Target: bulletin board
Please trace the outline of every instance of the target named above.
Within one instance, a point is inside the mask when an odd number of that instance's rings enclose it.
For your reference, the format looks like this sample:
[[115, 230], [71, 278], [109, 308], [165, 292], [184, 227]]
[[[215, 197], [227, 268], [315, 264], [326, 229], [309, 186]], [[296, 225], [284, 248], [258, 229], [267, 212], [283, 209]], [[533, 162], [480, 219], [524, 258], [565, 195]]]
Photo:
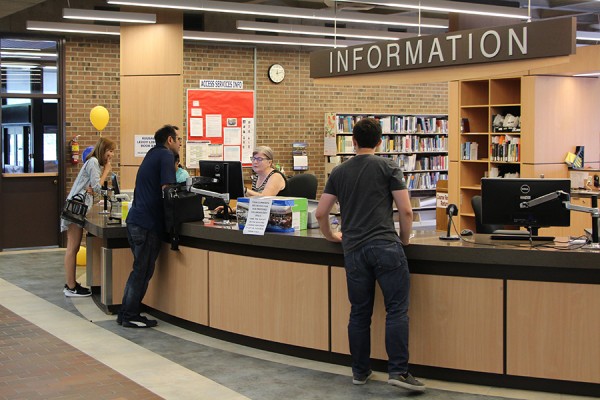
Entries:
[[250, 159], [255, 142], [254, 91], [232, 90], [187, 89], [187, 127], [186, 168], [198, 168], [198, 160], [204, 160], [242, 161], [243, 165], [250, 165]]

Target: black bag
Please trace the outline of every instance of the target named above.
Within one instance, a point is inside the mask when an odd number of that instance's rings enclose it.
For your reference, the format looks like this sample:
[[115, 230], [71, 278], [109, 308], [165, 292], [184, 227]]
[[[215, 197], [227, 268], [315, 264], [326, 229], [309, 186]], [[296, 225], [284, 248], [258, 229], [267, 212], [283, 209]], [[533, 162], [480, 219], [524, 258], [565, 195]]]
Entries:
[[172, 250], [178, 250], [179, 234], [181, 223], [186, 222], [199, 221], [204, 219], [204, 213], [201, 195], [195, 193], [189, 192], [183, 183], [178, 185], [170, 185], [163, 190], [165, 222], [165, 229], [169, 236]]
[[88, 208], [89, 207], [85, 204], [86, 194], [79, 193], [75, 195], [70, 199], [66, 199], [63, 209], [61, 213], [61, 218], [76, 224], [83, 227], [85, 223], [85, 218]]

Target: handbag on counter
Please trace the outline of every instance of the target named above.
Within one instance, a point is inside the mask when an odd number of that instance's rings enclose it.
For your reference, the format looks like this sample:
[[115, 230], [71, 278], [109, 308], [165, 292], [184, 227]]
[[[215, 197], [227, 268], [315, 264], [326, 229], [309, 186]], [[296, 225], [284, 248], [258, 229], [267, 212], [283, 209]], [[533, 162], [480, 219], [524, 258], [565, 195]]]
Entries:
[[201, 194], [189, 192], [184, 184], [170, 185], [163, 189], [164, 210], [165, 218], [165, 229], [169, 236], [171, 243], [171, 250], [178, 250], [180, 228], [182, 223], [187, 222], [200, 221], [204, 219], [204, 213]]
[[85, 218], [88, 208], [85, 202], [86, 194], [78, 193], [65, 201], [61, 214], [61, 218], [78, 225], [83, 227], [85, 223]]

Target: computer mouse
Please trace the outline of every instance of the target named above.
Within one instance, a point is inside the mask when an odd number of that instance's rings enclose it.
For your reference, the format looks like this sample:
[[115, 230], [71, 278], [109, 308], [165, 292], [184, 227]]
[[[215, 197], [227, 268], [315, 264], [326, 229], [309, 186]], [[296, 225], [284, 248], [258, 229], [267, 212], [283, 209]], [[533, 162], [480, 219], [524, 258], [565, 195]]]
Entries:
[[463, 229], [461, 232], [461, 236], [469, 236], [473, 235], [473, 231], [469, 229]]

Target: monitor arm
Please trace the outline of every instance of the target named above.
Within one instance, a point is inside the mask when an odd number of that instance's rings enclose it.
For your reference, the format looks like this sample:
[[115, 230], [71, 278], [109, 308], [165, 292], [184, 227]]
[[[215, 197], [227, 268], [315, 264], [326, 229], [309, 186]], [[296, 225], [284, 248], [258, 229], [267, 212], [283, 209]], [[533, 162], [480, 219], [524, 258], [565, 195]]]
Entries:
[[520, 208], [529, 208], [534, 207], [547, 202], [551, 201], [555, 199], [560, 198], [565, 206], [568, 210], [570, 208], [566, 206], [566, 203], [569, 203], [570, 198], [570, 194], [559, 190], [533, 199], [529, 201], [521, 202], [520, 204]]
[[223, 200], [226, 205], [229, 204], [230, 198], [229, 193], [223, 193], [223, 194], [194, 187], [194, 185], [210, 183], [216, 182], [216, 180], [211, 178], [203, 177], [188, 177], [186, 181], [186, 187], [189, 192], [200, 194], [205, 196], [219, 198]]
[[520, 208], [530, 208], [555, 199], [560, 198], [562, 201], [564, 207], [569, 210], [588, 213], [591, 214], [592, 220], [592, 243], [597, 244], [599, 243], [598, 232], [598, 228], [600, 213], [600, 209], [598, 208], [597, 195], [592, 195], [592, 207], [588, 207], [575, 205], [570, 202], [570, 194], [563, 191], [556, 191], [525, 202], [520, 202]]

